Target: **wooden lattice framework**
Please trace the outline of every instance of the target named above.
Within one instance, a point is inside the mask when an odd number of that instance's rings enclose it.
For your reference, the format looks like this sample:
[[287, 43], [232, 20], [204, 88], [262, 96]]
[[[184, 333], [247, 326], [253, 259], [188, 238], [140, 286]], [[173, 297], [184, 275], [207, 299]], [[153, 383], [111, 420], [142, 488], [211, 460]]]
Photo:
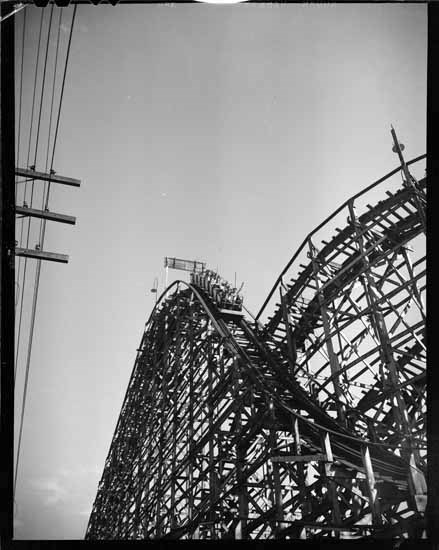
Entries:
[[[279, 301], [267, 323], [217, 309], [213, 297], [196, 285], [177, 281], [161, 296], [147, 323], [89, 522], [86, 539], [204, 538], [209, 539], [420, 537], [425, 534], [426, 485], [425, 420], [425, 199], [426, 179], [405, 181], [372, 206], [360, 203], [369, 193], [357, 195], [336, 212], [345, 219], [344, 229], [335, 229], [332, 240], [318, 242], [314, 231], [288, 265], [269, 297], [279, 295]], [[318, 228], [327, 231], [334, 216]], [[372, 185], [368, 193], [379, 192]]]

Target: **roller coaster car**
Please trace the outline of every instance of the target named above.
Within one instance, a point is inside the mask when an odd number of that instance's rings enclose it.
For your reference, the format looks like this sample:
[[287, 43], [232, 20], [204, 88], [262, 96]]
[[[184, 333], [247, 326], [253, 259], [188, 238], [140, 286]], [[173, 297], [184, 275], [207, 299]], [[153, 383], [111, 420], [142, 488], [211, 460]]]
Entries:
[[234, 296], [231, 299], [227, 288], [220, 284], [214, 279], [213, 280], [191, 272], [190, 277], [191, 283], [197, 285], [209, 295], [218, 308], [222, 316], [226, 316], [230, 320], [237, 317], [242, 317], [242, 298], [239, 296]]
[[239, 307], [234, 305], [232, 310], [230, 307], [230, 309], [222, 307], [220, 308], [219, 306], [218, 310], [223, 317], [228, 318], [231, 320], [233, 318], [243, 317], [243, 314], [241, 309], [236, 309]]

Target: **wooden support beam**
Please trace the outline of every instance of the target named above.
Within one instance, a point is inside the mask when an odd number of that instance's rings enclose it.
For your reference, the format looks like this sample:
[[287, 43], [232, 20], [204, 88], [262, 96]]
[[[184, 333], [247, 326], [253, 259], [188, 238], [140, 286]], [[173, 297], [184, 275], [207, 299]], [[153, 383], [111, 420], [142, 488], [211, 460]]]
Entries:
[[410, 456], [410, 490], [413, 496], [415, 503], [416, 508], [418, 512], [424, 513], [426, 508], [427, 498], [427, 487], [425, 478], [423, 472], [417, 468], [413, 452]]
[[310, 455], [301, 455], [279, 456], [275, 456], [271, 457], [271, 462], [305, 462], [318, 461], [322, 461], [327, 462], [327, 455], [320, 453]]
[[[276, 539], [282, 527], [282, 521], [284, 517], [283, 508], [282, 485], [280, 474], [279, 465], [277, 461], [273, 461], [272, 464], [271, 472], [267, 479], [271, 479], [271, 498], [275, 511], [274, 517], [275, 523], [271, 523], [272, 532]], [[276, 429], [270, 428], [269, 437], [269, 442], [270, 454], [273, 453], [278, 446], [277, 434]], [[273, 422], [275, 422], [275, 418], [273, 402], [270, 400], [270, 417]]]
[[[297, 456], [302, 456], [302, 449], [301, 445], [300, 434], [299, 421], [297, 417], [294, 417], [293, 422], [294, 443], [293, 448]], [[296, 469], [298, 476], [299, 486], [305, 486], [306, 472], [306, 465], [300, 462], [297, 465]], [[302, 503], [302, 510], [305, 515], [307, 510], [306, 503]]]
[[47, 181], [64, 185], [76, 187], [80, 187], [81, 181], [76, 179], [60, 176], [53, 174], [48, 174], [43, 172], [39, 172], [34, 170], [21, 168], [15, 168], [15, 175], [24, 177], [29, 179]]
[[[381, 348], [380, 354], [382, 363], [386, 366], [387, 374], [382, 373], [384, 388], [390, 387], [395, 390], [399, 382], [399, 376], [392, 348], [391, 341], [384, 318], [383, 312], [379, 305], [381, 301], [378, 295], [378, 291], [373, 276], [370, 262], [368, 256], [365, 252], [365, 246], [362, 229], [364, 228], [356, 215], [354, 206], [352, 201], [349, 201], [349, 208], [351, 219], [353, 220], [357, 237], [357, 245], [365, 268], [364, 272], [365, 276], [363, 283], [368, 306], [372, 311], [371, 319], [375, 334]], [[400, 392], [395, 393], [392, 405], [395, 421], [403, 433], [409, 433], [409, 426], [407, 408], [404, 398]]]
[[327, 310], [321, 285], [319, 269], [316, 257], [317, 251], [310, 237], [308, 240], [309, 251], [309, 255], [311, 259], [312, 268], [316, 285], [317, 295], [325, 337], [325, 341], [331, 372], [331, 376], [337, 400], [337, 412], [339, 420], [344, 424], [346, 423], [345, 408], [344, 402], [345, 398], [342, 390], [340, 386], [339, 373], [341, 368], [337, 354], [334, 349], [331, 334], [330, 320]]
[[283, 319], [286, 331], [287, 342], [288, 350], [288, 357], [287, 357], [291, 370], [294, 371], [297, 357], [297, 353], [296, 349], [294, 336], [292, 334], [288, 312], [287, 304], [283, 295], [282, 288], [279, 288], [280, 294], [280, 299], [282, 311]]
[[[238, 495], [238, 506], [239, 520], [235, 528], [234, 533], [235, 539], [241, 540], [247, 538], [249, 506], [248, 499], [249, 493], [247, 485], [248, 479], [248, 475], [245, 471], [245, 461], [247, 449], [247, 445], [242, 441], [238, 441], [235, 445], [236, 460], [235, 463], [236, 477], [238, 484], [237, 497]], [[239, 382], [240, 368], [238, 361], [235, 358], [233, 373], [232, 392], [234, 403], [234, 411], [236, 422], [235, 429], [238, 434], [242, 429], [242, 412], [240, 404]]]
[[15, 248], [15, 256], [20, 256], [38, 259], [41, 260], [45, 260], [62, 263], [68, 263], [69, 258], [68, 255], [61, 254], [49, 252], [41, 250], [37, 250], [20, 248]]
[[56, 221], [62, 223], [71, 224], [73, 225], [77, 222], [75, 217], [57, 213], [48, 211], [34, 209], [20, 206], [16, 206], [15, 210], [16, 214], [44, 219], [51, 221]]
[[333, 462], [334, 462], [330, 440], [329, 433], [325, 432], [323, 436], [322, 437], [322, 441], [325, 452], [325, 456], [327, 457], [327, 461], [332, 463]]
[[[334, 461], [330, 439], [329, 433], [325, 432], [324, 434], [321, 434], [322, 443], [322, 447], [325, 451], [328, 460], [323, 465], [323, 471], [327, 484], [328, 493], [332, 506], [332, 522], [336, 525], [340, 526], [342, 522], [338, 497], [337, 488], [333, 480], [334, 473], [332, 465]], [[339, 536], [338, 532], [334, 533], [337, 539]]]
[[368, 447], [365, 446], [361, 449], [363, 465], [365, 469], [368, 495], [371, 513], [372, 515], [372, 520], [374, 524], [381, 524], [382, 522], [378, 497], [376, 486], [376, 477], [373, 470], [372, 464]]

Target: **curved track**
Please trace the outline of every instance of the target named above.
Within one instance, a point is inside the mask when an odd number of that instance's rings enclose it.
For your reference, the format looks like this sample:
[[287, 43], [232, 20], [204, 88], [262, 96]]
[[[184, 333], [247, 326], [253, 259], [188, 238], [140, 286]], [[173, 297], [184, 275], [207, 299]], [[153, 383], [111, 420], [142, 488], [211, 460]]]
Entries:
[[425, 203], [425, 179], [414, 186], [404, 186], [358, 216], [353, 199], [346, 204], [349, 218], [345, 227], [317, 249], [314, 239], [307, 239], [306, 262], [297, 270], [291, 261], [283, 277], [293, 271], [296, 277], [287, 284], [278, 280], [279, 303], [265, 325], [245, 319], [243, 315], [218, 309], [213, 298], [197, 286], [177, 280], [161, 297], [147, 322], [87, 530], [87, 539], [204, 538], [316, 538], [419, 537], [424, 533], [425, 485], [425, 320], [424, 299], [425, 277], [422, 217], [418, 207]]
[[[414, 263], [411, 258], [413, 251], [407, 246], [423, 237], [422, 223], [413, 205], [413, 192], [409, 189], [403, 188], [351, 222], [318, 252], [309, 239], [309, 262], [289, 284], [283, 286], [282, 302], [266, 325], [266, 332], [290, 360], [295, 376], [301, 380], [326, 411], [336, 411], [339, 421], [366, 437], [395, 444], [413, 444], [425, 438], [425, 322], [424, 299], [426, 271], [424, 254], [418, 254]], [[419, 188], [425, 190], [424, 179]]]

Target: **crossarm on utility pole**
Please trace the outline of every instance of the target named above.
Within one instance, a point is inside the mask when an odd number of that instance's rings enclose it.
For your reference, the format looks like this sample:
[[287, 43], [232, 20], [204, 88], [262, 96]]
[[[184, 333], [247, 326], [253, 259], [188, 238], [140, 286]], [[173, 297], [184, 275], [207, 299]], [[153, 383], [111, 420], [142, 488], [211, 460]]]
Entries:
[[38, 259], [41, 260], [45, 260], [62, 263], [68, 263], [69, 258], [68, 255], [43, 251], [42, 250], [38, 250], [19, 248], [15, 248], [15, 256], [20, 256]]
[[43, 210], [39, 210], [20, 206], [16, 206], [15, 210], [16, 214], [43, 219], [50, 221], [56, 221], [62, 223], [70, 224], [74, 225], [76, 222], [76, 218], [72, 216], [57, 213]]
[[70, 186], [76, 187], [80, 187], [81, 181], [77, 179], [60, 176], [53, 174], [48, 174], [43, 172], [39, 172], [31, 169], [19, 168], [15, 168], [15, 175], [24, 177], [28, 179], [37, 180], [48, 181], [51, 183], [55, 183]]

